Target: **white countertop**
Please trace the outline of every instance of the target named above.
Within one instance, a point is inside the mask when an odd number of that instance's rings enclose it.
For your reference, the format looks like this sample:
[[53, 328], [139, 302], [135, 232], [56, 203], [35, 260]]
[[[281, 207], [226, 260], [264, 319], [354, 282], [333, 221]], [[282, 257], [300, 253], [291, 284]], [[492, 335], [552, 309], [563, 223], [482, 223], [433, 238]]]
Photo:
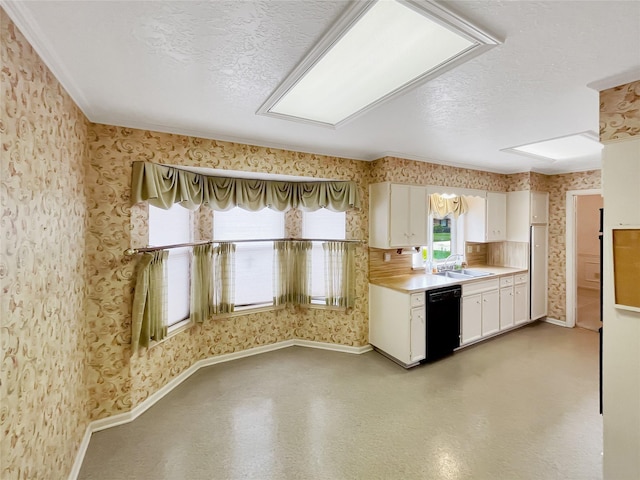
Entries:
[[458, 285], [492, 279], [507, 275], [511, 275], [529, 271], [525, 268], [486, 266], [473, 266], [468, 269], [490, 273], [493, 275], [468, 279], [457, 279], [431, 274], [420, 273], [392, 276], [374, 280], [370, 282], [371, 284], [407, 293], [430, 290], [453, 285]]

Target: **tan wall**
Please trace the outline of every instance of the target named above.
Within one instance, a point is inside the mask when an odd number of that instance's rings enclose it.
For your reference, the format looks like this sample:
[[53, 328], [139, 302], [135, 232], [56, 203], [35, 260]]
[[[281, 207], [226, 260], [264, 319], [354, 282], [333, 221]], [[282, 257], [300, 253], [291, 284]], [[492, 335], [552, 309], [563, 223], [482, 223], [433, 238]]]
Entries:
[[348, 238], [368, 238], [368, 183], [375, 181], [441, 185], [501, 191], [529, 189], [551, 192], [553, 234], [550, 273], [550, 316], [564, 319], [564, 261], [561, 256], [564, 239], [564, 192], [571, 189], [600, 187], [599, 172], [551, 176], [529, 173], [505, 175], [387, 157], [371, 163], [152, 132], [89, 124], [2, 11], [2, 206], [3, 237], [0, 275], [3, 290], [2, 303], [3, 361], [1, 367], [2, 478], [63, 478], [68, 474], [89, 419], [94, 420], [129, 411], [199, 359], [294, 338], [359, 346], [367, 343], [367, 294], [368, 250], [363, 245], [357, 256], [357, 305], [349, 313], [319, 310], [267, 312], [205, 322], [131, 358], [130, 353], [130, 309], [136, 259], [122, 254], [127, 247], [139, 246], [145, 230], [142, 209], [129, 206], [131, 163], [136, 160], [183, 165], [358, 181], [364, 209], [347, 214]]
[[599, 169], [594, 171], [580, 172], [546, 176], [538, 181], [538, 190], [549, 192], [549, 241], [548, 288], [548, 317], [562, 321], [566, 321], [566, 192], [572, 190], [601, 189], [601, 179]]
[[371, 183], [383, 182], [387, 181], [396, 183], [422, 185], [433, 185], [463, 188], [469, 188], [493, 191], [507, 191], [507, 180], [508, 176], [501, 174], [429, 163], [409, 160], [393, 157], [385, 157], [370, 163], [371, 171], [370, 175]]
[[62, 479], [68, 476], [88, 424], [88, 398], [85, 374], [87, 339], [85, 316], [85, 239], [87, 220], [87, 209], [84, 196], [88, 122], [1, 8], [0, 11], [1, 38], [0, 42], [2, 99], [0, 117], [1, 151], [1, 223], [2, 235], [0, 267], [2, 360], [0, 364], [0, 479]]
[[[91, 165], [87, 178], [91, 222], [88, 243], [89, 270], [98, 274], [89, 277], [88, 313], [90, 329], [93, 333], [90, 349], [92, 420], [130, 410], [198, 360], [294, 338], [356, 346], [366, 345], [368, 341], [368, 306], [367, 293], [368, 253], [365, 245], [359, 247], [356, 262], [357, 274], [355, 307], [348, 313], [325, 310], [280, 310], [207, 321], [173, 337], [158, 345], [130, 359], [130, 311], [135, 259], [122, 254], [132, 245], [130, 231], [132, 224], [131, 209], [129, 205], [131, 166], [134, 160], [148, 160], [159, 163], [300, 176], [358, 181], [364, 209], [347, 213], [347, 239], [366, 239], [368, 232], [367, 212], [368, 198], [367, 171], [370, 165], [366, 162], [152, 132], [92, 124], [90, 131]], [[133, 224], [140, 221], [134, 216]]]

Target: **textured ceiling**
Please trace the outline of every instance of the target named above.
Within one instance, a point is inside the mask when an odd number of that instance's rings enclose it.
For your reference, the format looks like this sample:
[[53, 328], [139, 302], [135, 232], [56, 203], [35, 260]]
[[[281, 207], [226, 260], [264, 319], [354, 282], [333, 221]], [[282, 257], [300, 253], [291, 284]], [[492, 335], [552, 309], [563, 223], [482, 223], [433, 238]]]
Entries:
[[503, 44], [425, 84], [370, 111], [337, 129], [316, 126], [256, 115], [256, 111], [344, 11], [350, 2], [325, 0], [141, 1], [51, 1], [3, 2], [3, 6], [91, 121], [372, 161], [386, 155], [508, 173], [532, 170], [550, 174], [601, 167], [599, 157], [560, 162], [545, 161], [499, 151], [504, 148], [586, 131], [598, 132], [598, 87], [607, 88], [640, 78], [640, 1], [452, 1], [440, 3], [502, 40]]

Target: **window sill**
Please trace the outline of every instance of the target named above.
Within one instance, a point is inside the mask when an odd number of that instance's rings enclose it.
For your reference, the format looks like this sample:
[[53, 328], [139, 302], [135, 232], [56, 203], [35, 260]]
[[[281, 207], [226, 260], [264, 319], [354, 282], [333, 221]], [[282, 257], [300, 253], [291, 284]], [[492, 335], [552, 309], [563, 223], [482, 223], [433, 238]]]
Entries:
[[154, 347], [163, 343], [173, 337], [191, 328], [195, 324], [188, 318], [169, 327], [168, 328], [167, 334], [163, 339], [158, 341], [152, 340], [148, 347], [148, 351]]
[[318, 303], [310, 303], [312, 304], [298, 305], [298, 307], [303, 308], [320, 310], [324, 310], [337, 311], [346, 312], [350, 310], [350, 307], [344, 307], [327, 305], [323, 303], [322, 304]]
[[242, 307], [237, 307], [233, 312], [220, 314], [214, 314], [212, 318], [215, 320], [235, 317], [264, 312], [279, 310], [284, 309], [287, 305], [277, 305], [269, 304], [267, 305], [248, 306]]

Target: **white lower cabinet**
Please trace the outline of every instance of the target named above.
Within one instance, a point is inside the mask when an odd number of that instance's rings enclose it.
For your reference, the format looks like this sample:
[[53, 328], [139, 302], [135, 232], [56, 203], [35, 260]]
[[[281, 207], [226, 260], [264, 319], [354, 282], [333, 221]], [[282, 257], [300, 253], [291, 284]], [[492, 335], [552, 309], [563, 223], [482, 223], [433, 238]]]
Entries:
[[425, 292], [406, 293], [375, 285], [369, 284], [369, 343], [383, 353], [406, 367], [415, 365], [426, 357], [426, 319]]
[[[426, 335], [426, 313], [424, 303], [423, 306], [418, 308], [413, 308], [411, 311], [410, 326], [410, 359], [411, 363], [418, 362], [421, 360], [425, 359], [426, 353], [425, 347]], [[424, 293], [420, 294], [424, 299]]]
[[514, 276], [511, 275], [507, 276], [500, 277], [500, 331], [505, 330], [514, 326], [514, 302], [515, 304], [514, 295]]
[[500, 330], [500, 315], [499, 294], [498, 290], [491, 290], [493, 291], [486, 292], [482, 294], [482, 335], [483, 337], [495, 334]]
[[482, 294], [474, 294], [476, 295], [463, 296], [462, 300], [461, 329], [461, 345], [467, 344], [473, 342], [482, 338]]
[[500, 328], [500, 314], [499, 283], [497, 278], [495, 279], [467, 284], [463, 284], [462, 312], [461, 331], [461, 345], [469, 344], [483, 338], [499, 332]]
[[514, 287], [510, 286], [508, 287], [502, 287], [500, 290], [500, 330], [505, 330], [514, 326]]
[[514, 299], [514, 325], [521, 325], [530, 321], [529, 310], [529, 301], [528, 294], [529, 290], [528, 285], [528, 274], [515, 274]]

